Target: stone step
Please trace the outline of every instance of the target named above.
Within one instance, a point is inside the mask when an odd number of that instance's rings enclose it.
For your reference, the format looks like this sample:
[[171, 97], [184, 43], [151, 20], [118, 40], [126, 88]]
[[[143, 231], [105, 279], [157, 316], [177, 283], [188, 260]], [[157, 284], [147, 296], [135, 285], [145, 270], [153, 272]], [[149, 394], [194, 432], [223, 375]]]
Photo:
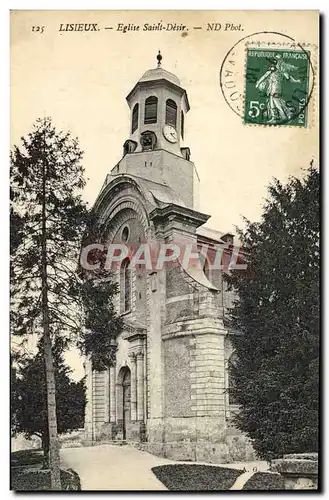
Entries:
[[126, 445], [129, 443], [125, 440], [113, 440], [101, 439], [96, 441], [95, 440], [94, 445], [111, 444], [110, 445], [122, 446]]

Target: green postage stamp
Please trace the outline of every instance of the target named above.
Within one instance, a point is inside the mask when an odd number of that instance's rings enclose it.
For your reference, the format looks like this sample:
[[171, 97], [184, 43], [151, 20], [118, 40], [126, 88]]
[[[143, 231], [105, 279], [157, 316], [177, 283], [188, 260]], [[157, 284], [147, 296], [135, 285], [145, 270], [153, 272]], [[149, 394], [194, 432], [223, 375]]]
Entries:
[[309, 97], [309, 67], [310, 61], [309, 52], [302, 50], [266, 49], [249, 49], [247, 51], [245, 79], [245, 96], [244, 123], [248, 124], [269, 125], [284, 125], [305, 127], [307, 123], [307, 108]]

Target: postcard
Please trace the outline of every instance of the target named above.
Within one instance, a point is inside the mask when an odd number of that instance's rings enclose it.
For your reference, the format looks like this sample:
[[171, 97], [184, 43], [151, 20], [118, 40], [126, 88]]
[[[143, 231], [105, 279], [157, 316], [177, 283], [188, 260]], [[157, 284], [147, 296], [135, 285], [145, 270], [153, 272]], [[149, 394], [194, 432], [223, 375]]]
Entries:
[[318, 489], [319, 329], [319, 11], [146, 11], [12, 10], [11, 15], [11, 349], [12, 438], [11, 483], [12, 490], [200, 491]]

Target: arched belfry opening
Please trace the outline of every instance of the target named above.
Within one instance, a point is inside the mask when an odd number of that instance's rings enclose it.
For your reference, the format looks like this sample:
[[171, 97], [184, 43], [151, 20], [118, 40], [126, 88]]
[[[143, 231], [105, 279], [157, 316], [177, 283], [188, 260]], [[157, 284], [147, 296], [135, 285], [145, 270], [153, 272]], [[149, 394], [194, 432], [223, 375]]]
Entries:
[[131, 132], [133, 133], [137, 130], [138, 126], [139, 116], [139, 103], [136, 103], [133, 109], [132, 116], [132, 127]]
[[155, 96], [151, 96], [146, 99], [145, 103], [144, 118], [144, 124], [152, 124], [157, 122], [157, 116], [158, 98]]
[[165, 123], [172, 126], [176, 128], [177, 124], [177, 106], [176, 102], [172, 99], [167, 99], [166, 104], [166, 108]]

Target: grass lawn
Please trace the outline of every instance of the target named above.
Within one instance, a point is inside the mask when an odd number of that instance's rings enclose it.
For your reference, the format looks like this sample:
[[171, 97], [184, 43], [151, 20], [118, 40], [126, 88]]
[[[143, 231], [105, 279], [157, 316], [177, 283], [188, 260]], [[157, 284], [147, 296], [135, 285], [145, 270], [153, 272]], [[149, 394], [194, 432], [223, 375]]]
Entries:
[[[11, 453], [11, 489], [15, 491], [51, 491], [50, 473], [49, 469], [42, 469], [43, 461], [43, 454], [41, 450], [31, 449], [33, 450], [24, 450]], [[81, 490], [80, 479], [77, 473], [72, 470], [61, 470], [62, 490]]]
[[42, 466], [43, 460], [43, 454], [42, 450], [32, 449], [30, 450], [24, 450], [18, 451], [11, 453], [11, 467], [36, 466]]
[[265, 472], [256, 472], [246, 483], [243, 488], [243, 490], [284, 490], [284, 481], [282, 476], [278, 474], [273, 474]]
[[174, 464], [172, 465], [167, 465], [154, 467], [152, 470], [156, 477], [171, 491], [200, 491], [229, 490], [237, 478], [243, 471], [241, 470], [214, 466], [187, 464]]

